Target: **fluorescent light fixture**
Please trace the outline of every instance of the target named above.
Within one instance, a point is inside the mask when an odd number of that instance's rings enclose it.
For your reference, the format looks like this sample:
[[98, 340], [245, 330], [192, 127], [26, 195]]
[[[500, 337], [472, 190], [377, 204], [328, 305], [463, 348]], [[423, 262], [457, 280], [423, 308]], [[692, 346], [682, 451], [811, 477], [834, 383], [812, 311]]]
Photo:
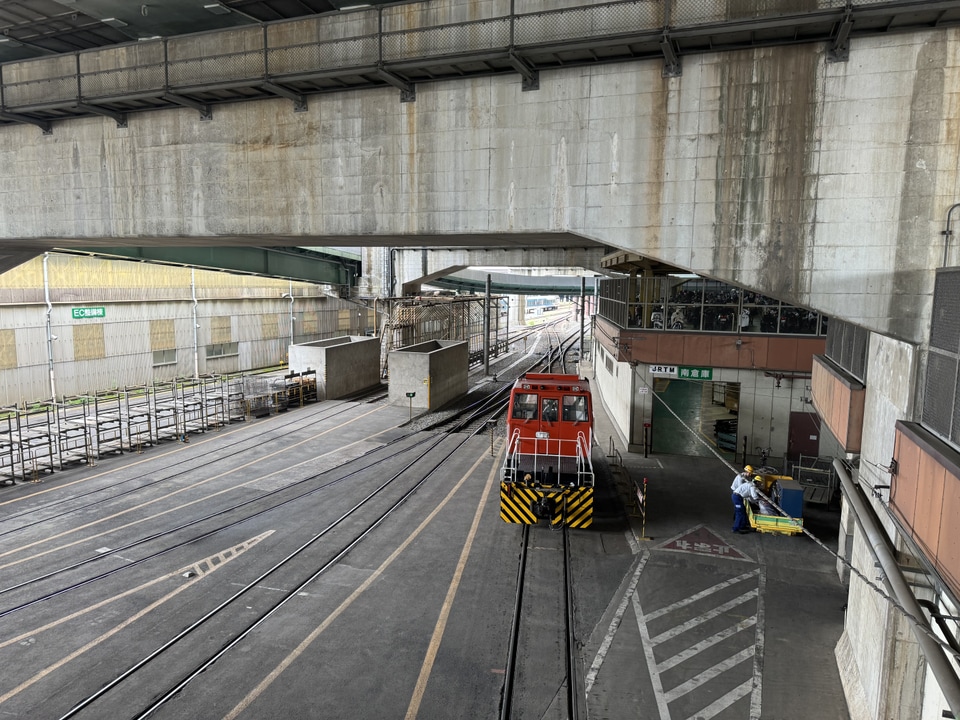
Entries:
[[356, 4], [354, 5], [344, 6], [339, 9], [342, 11], [348, 11], [368, 8], [372, 6], [369, 4]]
[[114, 17], [109, 17], [101, 20], [103, 23], [117, 28], [127, 26], [126, 22], [121, 20]]
[[11, 38], [7, 37], [0, 37], [0, 43], [4, 43], [6, 47], [22, 47], [22, 43], [19, 42]]
[[214, 14], [219, 15], [229, 14], [231, 12], [230, 8], [226, 7], [222, 3], [216, 2], [218, 3], [207, 4], [203, 5], [204, 9]]

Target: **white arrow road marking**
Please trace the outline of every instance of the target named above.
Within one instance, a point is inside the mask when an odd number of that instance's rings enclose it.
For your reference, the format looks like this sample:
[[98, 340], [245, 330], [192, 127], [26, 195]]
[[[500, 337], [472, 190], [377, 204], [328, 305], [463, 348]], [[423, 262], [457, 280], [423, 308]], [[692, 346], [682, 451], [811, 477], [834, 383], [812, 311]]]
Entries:
[[[38, 672], [32, 677], [6, 693], [0, 697], [0, 703], [5, 702], [72, 660], [78, 657], [162, 605], [180, 593], [206, 577], [260, 542], [275, 531], [270, 530], [237, 545], [198, 561], [192, 565], [184, 567], [78, 611], [56, 621], [19, 636], [19, 639], [41, 633], [162, 581], [188, 573], [192, 573], [188, 581], [78, 649]], [[4, 642], [0, 647], [16, 642], [17, 638]]]

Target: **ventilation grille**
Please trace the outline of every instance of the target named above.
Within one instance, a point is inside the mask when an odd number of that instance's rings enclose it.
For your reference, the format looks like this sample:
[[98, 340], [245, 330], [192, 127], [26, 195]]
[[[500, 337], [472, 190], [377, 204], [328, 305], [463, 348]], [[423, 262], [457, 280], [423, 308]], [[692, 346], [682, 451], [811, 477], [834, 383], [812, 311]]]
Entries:
[[955, 445], [960, 445], [960, 268], [946, 268], [937, 271], [934, 292], [930, 334], [930, 347], [926, 367], [921, 415], [921, 422], [927, 429]]
[[833, 318], [828, 326], [826, 344], [826, 356], [854, 377], [864, 383], [866, 382], [867, 356], [869, 337], [869, 331], [855, 325]]
[[954, 353], [960, 352], [960, 307], [958, 307], [958, 298], [960, 298], [960, 270], [952, 268], [948, 270], [942, 270], [938, 272], [935, 284], [930, 341], [931, 347]]

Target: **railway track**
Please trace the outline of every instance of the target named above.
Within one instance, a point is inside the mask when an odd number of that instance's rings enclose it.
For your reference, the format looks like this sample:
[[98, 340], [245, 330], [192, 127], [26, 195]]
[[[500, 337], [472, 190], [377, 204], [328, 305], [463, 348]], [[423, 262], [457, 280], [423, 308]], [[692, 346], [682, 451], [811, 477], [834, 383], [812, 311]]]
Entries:
[[[359, 454], [343, 464], [314, 473], [299, 469], [317, 464], [309, 458], [302, 463], [271, 459], [268, 473], [257, 478], [256, 493], [221, 479], [206, 488], [190, 490], [190, 500], [171, 505], [175, 493], [190, 489], [193, 478], [211, 474], [223, 479], [240, 468], [270, 456], [262, 451], [270, 437], [289, 439], [291, 423], [258, 437], [237, 438], [221, 445], [215, 457], [180, 457], [160, 478], [100, 473], [100, 480], [78, 479], [89, 487], [68, 504], [46, 501], [34, 509], [45, 517], [32, 519], [19, 510], [12, 522], [26, 521], [11, 528], [6, 517], [0, 536], [7, 538], [9, 550], [0, 547], [0, 568], [18, 565], [19, 580], [0, 587], [0, 619], [17, 622], [17, 632], [0, 649], [30, 642], [62, 623], [65, 628], [109, 601], [90, 600], [86, 610], [67, 610], [88, 600], [118, 592], [116, 598], [160, 580], [179, 585], [176, 593], [204, 577], [204, 562], [183, 560], [195, 556], [197, 548], [224, 547], [207, 563], [234, 573], [224, 560], [259, 542], [257, 572], [233, 583], [218, 581], [218, 589], [236, 585], [228, 598], [210, 598], [170, 616], [146, 636], [153, 647], [134, 659], [131, 648], [106, 662], [96, 663], [90, 677], [70, 682], [59, 693], [48, 717], [101, 717], [117, 712], [147, 718], [186, 690], [205, 671], [248, 645], [248, 639], [290, 613], [291, 603], [316, 585], [317, 578], [338, 567], [381, 529], [401, 522], [412, 497], [430, 487], [442, 487], [449, 465], [506, 403], [506, 393], [469, 404], [457, 417], [430, 435], [399, 427], [377, 442], [380, 432], [361, 436], [353, 444], [377, 443], [379, 448]], [[327, 408], [315, 417], [297, 417], [291, 425], [303, 436], [344, 419]], [[0, 688], [0, 705], [41, 681], [52, 668], [35, 670], [35, 675], [5, 692]], [[77, 558], [76, 547], [115, 532], [117, 540]], [[157, 502], [158, 512], [147, 517], [138, 509], [138, 494], [165, 492], [149, 502]], [[549, 344], [540, 362], [556, 362], [563, 345], [558, 335]], [[288, 527], [286, 518], [303, 516], [308, 508], [322, 509], [315, 521]], [[251, 526], [278, 528], [233, 545]], [[177, 448], [176, 452], [202, 452], [202, 441]], [[52, 524], [72, 527], [40, 538]], [[283, 478], [281, 486], [266, 490], [267, 478]], [[93, 517], [96, 529], [75, 519], [79, 514]], [[65, 656], [62, 663], [87, 651], [85, 645]], [[301, 531], [317, 525], [307, 538]], [[117, 523], [126, 512], [131, 522]], [[262, 590], [270, 587], [269, 603]]]
[[583, 707], [585, 694], [581, 679], [576, 631], [574, 590], [572, 580], [569, 529], [553, 530], [537, 526], [523, 525], [520, 531], [520, 551], [518, 555], [517, 586], [508, 647], [502, 699], [499, 716], [500, 720], [518, 720], [525, 718], [557, 717], [575, 720], [585, 716]]
[[[136, 718], [149, 717], [207, 669], [298, 596], [319, 577], [333, 567], [401, 507], [466, 443], [469, 437], [442, 436], [430, 440], [411, 461], [385, 479], [382, 483], [272, 566], [246, 584], [221, 603], [196, 620], [151, 652], [121, 672], [111, 681], [78, 702], [59, 718], [63, 720], [75, 717], [139, 673], [181, 643], [210, 633], [210, 626], [220, 627], [220, 635], [227, 631], [231, 637], [214, 648], [201, 641], [199, 647], [193, 646], [189, 655], [202, 657], [180, 673], [178, 678], [156, 693], [156, 697], [130, 716]], [[216, 625], [216, 619], [269, 579], [275, 585], [284, 587], [280, 597], [267, 607], [261, 608], [239, 628]], [[332, 542], [319, 549], [319, 541], [330, 537], [336, 530], [358, 524], [358, 529], [342, 530]], [[275, 578], [279, 573], [292, 568], [296, 577]], [[303, 556], [315, 547], [320, 550], [307, 561]], [[437, 449], [445, 446], [434, 456], [430, 452]]]

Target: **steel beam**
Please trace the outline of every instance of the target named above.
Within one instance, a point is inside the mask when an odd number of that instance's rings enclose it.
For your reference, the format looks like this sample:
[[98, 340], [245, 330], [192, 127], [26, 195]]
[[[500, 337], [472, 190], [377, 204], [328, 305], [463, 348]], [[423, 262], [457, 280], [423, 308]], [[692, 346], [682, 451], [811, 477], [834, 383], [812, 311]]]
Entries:
[[360, 272], [360, 261], [300, 248], [274, 248], [235, 246], [225, 247], [166, 246], [162, 247], [118, 247], [57, 249], [66, 252], [88, 255], [121, 258], [269, 277], [278, 277], [322, 284], [342, 285], [351, 286]]

